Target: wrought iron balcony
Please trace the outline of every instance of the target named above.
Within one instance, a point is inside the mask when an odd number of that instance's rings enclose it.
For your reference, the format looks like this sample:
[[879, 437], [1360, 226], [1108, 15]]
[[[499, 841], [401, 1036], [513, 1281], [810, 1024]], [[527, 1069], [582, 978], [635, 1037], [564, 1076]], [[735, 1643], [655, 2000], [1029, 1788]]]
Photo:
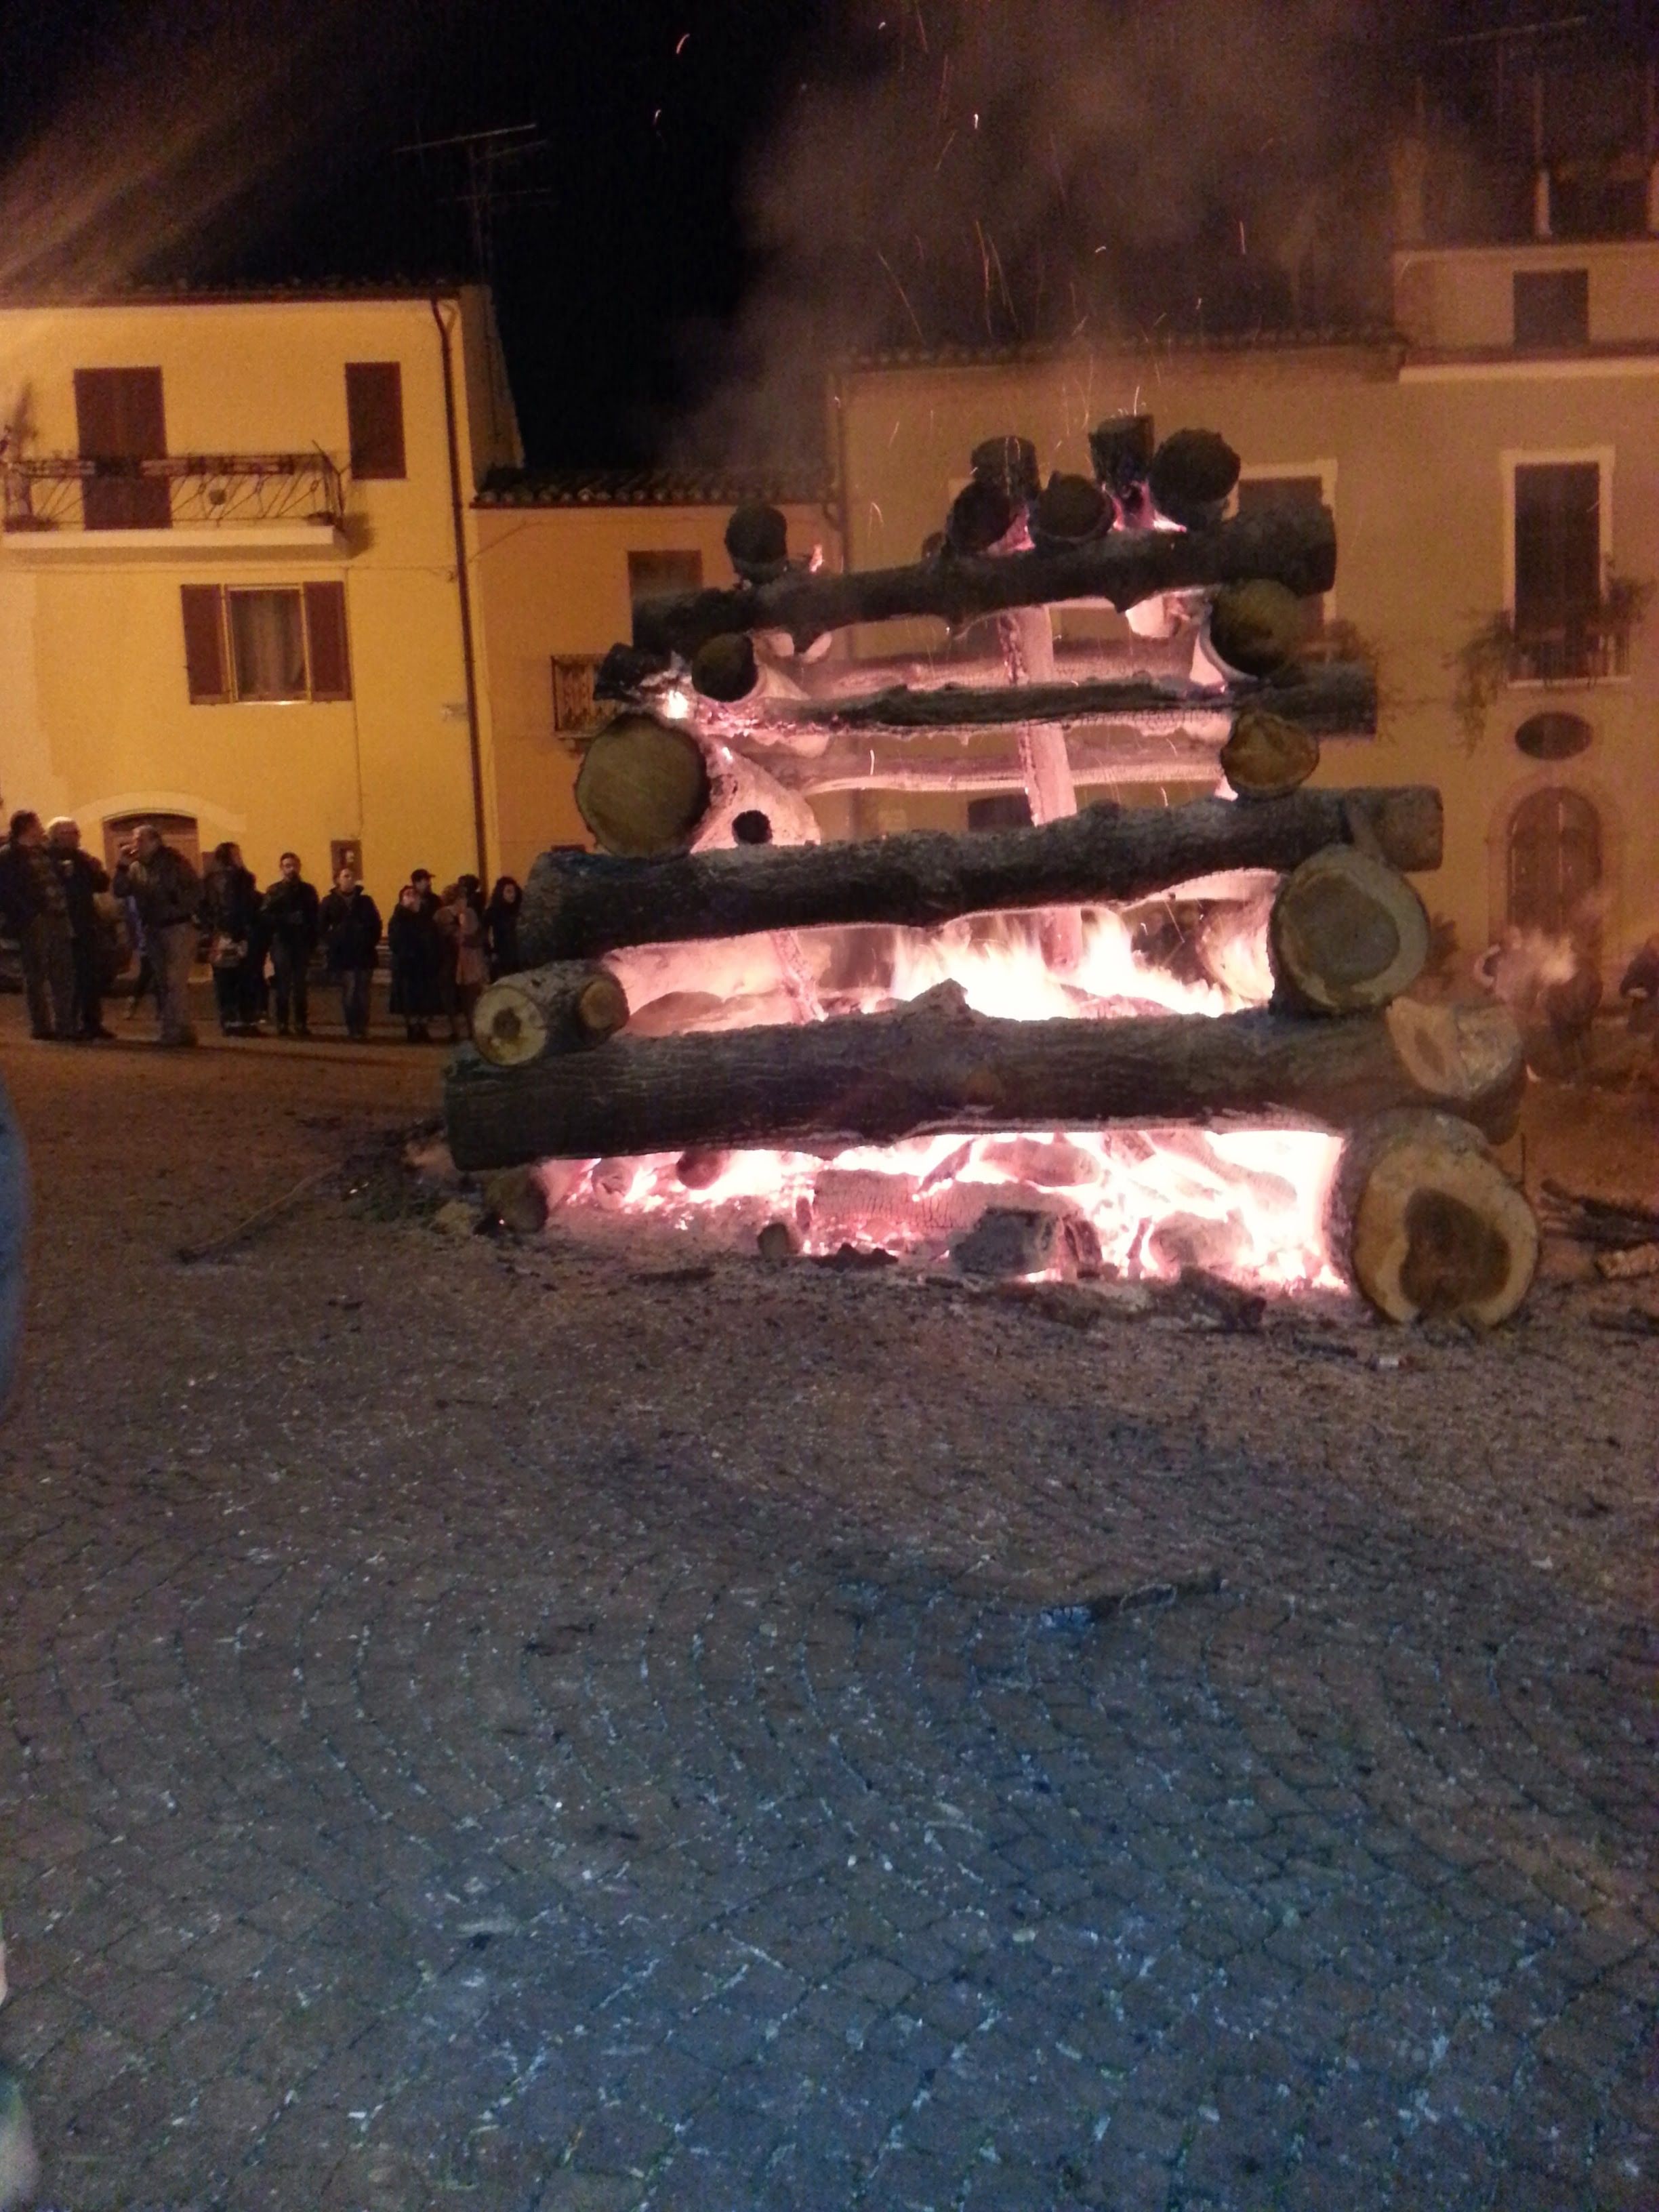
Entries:
[[97, 459], [62, 455], [3, 460], [3, 528], [6, 534], [64, 529], [103, 532], [168, 529], [241, 531], [271, 525], [309, 525], [337, 530], [344, 520], [344, 495], [341, 471], [320, 449], [301, 453], [170, 456], [140, 459]]
[[1632, 623], [1628, 617], [1592, 613], [1555, 623], [1518, 623], [1511, 651], [1510, 681], [1521, 683], [1594, 683], [1628, 676]]

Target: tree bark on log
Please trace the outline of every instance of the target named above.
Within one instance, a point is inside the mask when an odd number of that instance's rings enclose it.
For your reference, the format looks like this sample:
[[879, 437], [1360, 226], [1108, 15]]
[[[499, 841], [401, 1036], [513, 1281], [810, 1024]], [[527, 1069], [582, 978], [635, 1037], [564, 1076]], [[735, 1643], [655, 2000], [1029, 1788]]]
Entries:
[[1376, 689], [1372, 674], [1359, 664], [1333, 663], [1280, 684], [1211, 688], [1139, 678], [977, 689], [953, 683], [927, 690], [897, 686], [855, 698], [758, 701], [753, 713], [739, 708], [730, 719], [746, 730], [881, 735], [1038, 724], [1173, 723], [1254, 714], [1280, 718], [1311, 737], [1365, 735], [1376, 731]]
[[1455, 1317], [1493, 1326], [1516, 1311], [1531, 1283], [1540, 1251], [1537, 1224], [1525, 1195], [1504, 1174], [1476, 1128], [1445, 1112], [1396, 1109], [1360, 1127], [1344, 1150], [1327, 1212], [1332, 1250], [1362, 1293], [1385, 1316], [1401, 1322], [1431, 1316]]
[[1511, 1117], [1525, 1075], [1518, 1035], [1504, 1009], [1397, 1005], [1384, 1014], [1320, 1021], [1259, 1010], [1233, 1015], [1008, 1022], [973, 1013], [957, 986], [947, 983], [901, 1010], [791, 1028], [760, 1028], [653, 1039], [617, 1038], [599, 1052], [547, 1060], [505, 1075], [463, 1054], [446, 1081], [446, 1123], [457, 1165], [470, 1171], [553, 1157], [584, 1158], [720, 1146], [838, 1147], [941, 1132], [1089, 1129], [1111, 1123], [1313, 1123], [1341, 1127], [1393, 1106], [1432, 1104], [1500, 1127]]
[[769, 847], [629, 862], [584, 854], [544, 854], [533, 864], [526, 888], [520, 942], [534, 962], [592, 957], [622, 945], [718, 938], [767, 931], [867, 922], [921, 927], [989, 909], [1126, 902], [1218, 872], [1291, 869], [1328, 845], [1365, 840], [1395, 868], [1413, 871], [1437, 868], [1442, 851], [1442, 802], [1431, 787], [1345, 791], [1307, 790], [1249, 805], [1211, 798], [1170, 808], [1123, 809], [1104, 803], [1044, 828], [963, 835], [925, 831], [819, 847]]
[[626, 1025], [630, 1008], [622, 985], [608, 969], [594, 963], [558, 963], [502, 976], [483, 991], [473, 1012], [473, 1040], [482, 1057], [498, 1068], [522, 1066], [556, 1051], [586, 1048], [599, 1044]]
[[662, 722], [643, 714], [622, 714], [595, 737], [586, 751], [575, 781], [576, 805], [601, 848], [613, 856], [641, 859], [731, 842], [755, 845], [817, 842], [822, 832], [806, 802], [773, 781], [767, 771], [715, 737], [699, 735], [686, 725]]
[[633, 647], [647, 653], [674, 653], [689, 659], [709, 637], [742, 630], [786, 633], [801, 650], [820, 635], [848, 626], [906, 617], [935, 617], [951, 625], [1014, 606], [1102, 598], [1121, 610], [1165, 592], [1269, 578], [1303, 597], [1329, 590], [1334, 581], [1337, 538], [1328, 508], [1271, 509], [1192, 532], [1115, 531], [1074, 550], [949, 556], [903, 568], [836, 574], [791, 573], [770, 584], [641, 599], [635, 610]]
[[1332, 845], [1300, 864], [1279, 886], [1274, 899], [1269, 928], [1269, 945], [1278, 1002], [1297, 1011], [1326, 1015], [1372, 1011], [1398, 997], [1417, 979], [1428, 956], [1430, 931], [1426, 912], [1415, 890], [1387, 864], [1347, 845]]

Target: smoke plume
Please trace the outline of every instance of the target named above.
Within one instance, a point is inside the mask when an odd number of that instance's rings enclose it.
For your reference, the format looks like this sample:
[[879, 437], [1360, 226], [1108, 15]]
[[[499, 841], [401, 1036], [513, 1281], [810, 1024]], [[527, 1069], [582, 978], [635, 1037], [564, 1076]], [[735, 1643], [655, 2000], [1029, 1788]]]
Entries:
[[1382, 41], [1398, 33], [1401, 10], [1377, 0], [847, 0], [751, 171], [746, 213], [761, 274], [732, 327], [692, 341], [713, 392], [681, 442], [704, 453], [774, 453], [816, 429], [822, 368], [834, 356], [876, 349], [1102, 341], [1185, 331], [1318, 325], [1376, 311], [1385, 218]]

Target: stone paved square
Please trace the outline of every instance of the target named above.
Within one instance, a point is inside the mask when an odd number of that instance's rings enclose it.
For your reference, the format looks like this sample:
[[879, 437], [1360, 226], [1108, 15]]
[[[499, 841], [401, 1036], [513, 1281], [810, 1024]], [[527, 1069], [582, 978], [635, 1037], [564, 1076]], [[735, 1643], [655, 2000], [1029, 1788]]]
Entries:
[[0, 2049], [25, 2080], [51, 2206], [665, 2212], [1374, 2207], [1645, 2212], [1659, 2197], [1648, 2077], [1656, 1963], [1650, 1647], [1659, 1370], [1653, 1344], [1549, 1285], [1494, 1340], [1291, 1322], [1240, 1335], [1157, 1317], [1078, 1331], [1030, 1309], [894, 1279], [721, 1259], [696, 1278], [630, 1254], [449, 1236], [322, 1182], [266, 1232], [190, 1265], [177, 1255], [433, 1108], [437, 1057], [389, 1046], [32, 1048], [4, 1006], [0, 1062], [31, 1141], [37, 1200], [26, 1365], [3, 1431], [0, 1899], [12, 1968]]

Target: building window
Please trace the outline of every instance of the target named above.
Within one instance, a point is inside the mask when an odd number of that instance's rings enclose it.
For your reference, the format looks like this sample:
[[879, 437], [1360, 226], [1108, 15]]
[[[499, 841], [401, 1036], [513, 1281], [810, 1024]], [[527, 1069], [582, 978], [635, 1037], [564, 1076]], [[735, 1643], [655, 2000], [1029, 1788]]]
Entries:
[[593, 696], [599, 663], [592, 656], [555, 656], [551, 658], [553, 726], [556, 732], [570, 733], [589, 731], [603, 720], [605, 709]]
[[1547, 349], [1587, 344], [1589, 338], [1589, 270], [1570, 269], [1541, 272], [1516, 273], [1513, 277], [1513, 342], [1517, 348]]
[[351, 698], [343, 585], [326, 582], [293, 587], [246, 588], [191, 585], [180, 586], [188, 694], [192, 703], [243, 702], [326, 702]]
[[698, 550], [666, 550], [629, 552], [627, 556], [630, 606], [636, 606], [644, 599], [699, 590], [702, 583], [702, 556]]
[[84, 527], [92, 530], [169, 527], [171, 521], [168, 484], [165, 477], [145, 477], [138, 466], [143, 460], [164, 458], [167, 453], [161, 371], [159, 368], [76, 369], [74, 379], [79, 456], [95, 464], [96, 472], [82, 483]]
[[399, 362], [349, 362], [345, 368], [350, 471], [357, 480], [400, 480], [407, 477]]
[[1591, 460], [1516, 465], [1514, 471], [1514, 621], [1517, 677], [1522, 680], [1583, 680], [1616, 672], [1617, 642], [1601, 626], [1601, 490], [1600, 463]]

